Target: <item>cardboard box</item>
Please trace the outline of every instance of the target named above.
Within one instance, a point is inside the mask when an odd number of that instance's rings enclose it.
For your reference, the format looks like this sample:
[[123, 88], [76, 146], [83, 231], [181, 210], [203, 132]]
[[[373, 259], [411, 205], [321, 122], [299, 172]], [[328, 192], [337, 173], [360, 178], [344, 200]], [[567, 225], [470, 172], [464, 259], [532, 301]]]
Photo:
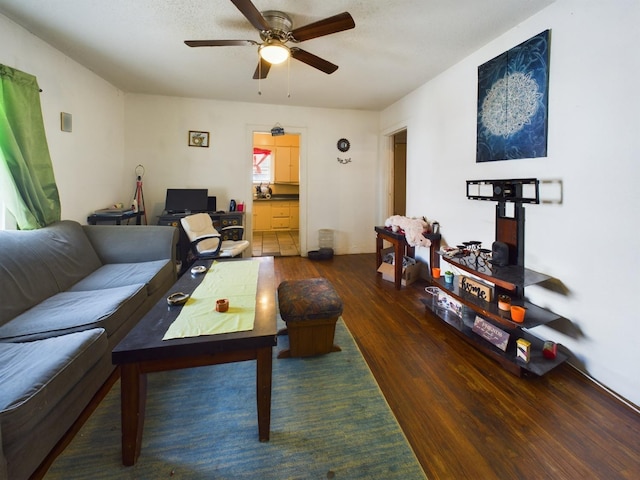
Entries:
[[[420, 274], [420, 263], [415, 263], [417, 264], [409, 265], [403, 268], [402, 275], [401, 285], [405, 286], [409, 285], [413, 283], [419, 278]], [[395, 282], [395, 265], [383, 262], [380, 266], [377, 271], [382, 274], [383, 279], [391, 282]]]

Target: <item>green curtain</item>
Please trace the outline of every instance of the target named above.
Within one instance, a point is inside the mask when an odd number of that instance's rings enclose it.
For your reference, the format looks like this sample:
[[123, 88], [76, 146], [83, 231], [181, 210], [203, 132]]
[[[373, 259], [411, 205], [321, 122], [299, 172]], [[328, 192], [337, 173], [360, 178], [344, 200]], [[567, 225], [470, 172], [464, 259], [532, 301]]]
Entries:
[[35, 77], [24, 72], [0, 64], [0, 190], [5, 207], [15, 217], [18, 227], [23, 230], [40, 228], [60, 220], [60, 201], [45, 133], [40, 101], [40, 91]]

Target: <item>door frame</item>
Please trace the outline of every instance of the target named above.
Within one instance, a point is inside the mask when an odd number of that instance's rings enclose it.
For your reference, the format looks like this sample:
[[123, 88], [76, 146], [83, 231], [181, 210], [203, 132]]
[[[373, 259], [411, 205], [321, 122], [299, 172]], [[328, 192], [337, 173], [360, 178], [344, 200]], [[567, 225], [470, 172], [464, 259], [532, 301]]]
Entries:
[[[383, 189], [383, 195], [380, 195], [381, 202], [380, 211], [385, 215], [385, 219], [393, 215], [394, 195], [394, 136], [398, 133], [406, 130], [408, 139], [409, 129], [406, 123], [400, 123], [387, 129], [382, 132], [382, 137], [381, 152], [383, 152], [381, 160], [381, 185]], [[408, 140], [407, 141], [407, 152], [408, 150]]]
[[[286, 124], [282, 126], [287, 134], [298, 134], [300, 137], [299, 163], [300, 168], [299, 195], [299, 228], [300, 256], [307, 256], [307, 213], [308, 209], [307, 178], [308, 173], [307, 164], [308, 152], [306, 140], [308, 136], [306, 127], [301, 127], [287, 126]], [[258, 124], [247, 124], [245, 134], [246, 154], [248, 173], [247, 177], [249, 182], [246, 189], [247, 192], [252, 192], [253, 180], [253, 133], [260, 133], [269, 132], [274, 125]], [[246, 231], [253, 233], [253, 194], [249, 195], [250, 201], [244, 203], [250, 207], [246, 211], [245, 215]], [[252, 238], [248, 239], [252, 242]]]

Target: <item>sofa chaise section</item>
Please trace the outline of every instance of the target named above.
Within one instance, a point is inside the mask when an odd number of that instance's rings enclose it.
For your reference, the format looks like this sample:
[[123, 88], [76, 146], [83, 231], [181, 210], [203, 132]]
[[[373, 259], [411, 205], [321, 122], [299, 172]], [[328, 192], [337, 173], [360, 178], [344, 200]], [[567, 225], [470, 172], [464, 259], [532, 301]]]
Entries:
[[[3, 443], [3, 453], [9, 460], [5, 477], [0, 472], [0, 478], [15, 479], [27, 479], [33, 471], [32, 460], [38, 466], [58, 440], [60, 429], [64, 433], [69, 427], [65, 419], [69, 417], [77, 418], [101, 384], [100, 379], [109, 373], [104, 358], [108, 351], [106, 332], [101, 329], [94, 329], [32, 342], [18, 343], [0, 343], [0, 376], [3, 380], [0, 395], [0, 427]], [[17, 458], [24, 460], [19, 462], [10, 460]], [[37, 431], [39, 435], [32, 435], [31, 431]]]
[[128, 226], [82, 225], [73, 221], [62, 221], [41, 229], [30, 231], [0, 231], [0, 386], [0, 480], [29, 478], [71, 427], [114, 372], [111, 357], [112, 349], [153, 305], [166, 294], [176, 280], [175, 252], [178, 236], [177, 228], [161, 226]]

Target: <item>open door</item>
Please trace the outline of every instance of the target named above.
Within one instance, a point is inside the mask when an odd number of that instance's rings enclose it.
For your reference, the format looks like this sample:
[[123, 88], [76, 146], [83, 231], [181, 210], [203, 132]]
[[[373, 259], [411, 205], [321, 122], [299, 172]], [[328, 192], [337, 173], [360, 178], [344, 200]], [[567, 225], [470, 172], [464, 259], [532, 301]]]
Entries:
[[393, 206], [392, 211], [394, 215], [406, 216], [406, 169], [407, 130], [403, 130], [393, 135]]

